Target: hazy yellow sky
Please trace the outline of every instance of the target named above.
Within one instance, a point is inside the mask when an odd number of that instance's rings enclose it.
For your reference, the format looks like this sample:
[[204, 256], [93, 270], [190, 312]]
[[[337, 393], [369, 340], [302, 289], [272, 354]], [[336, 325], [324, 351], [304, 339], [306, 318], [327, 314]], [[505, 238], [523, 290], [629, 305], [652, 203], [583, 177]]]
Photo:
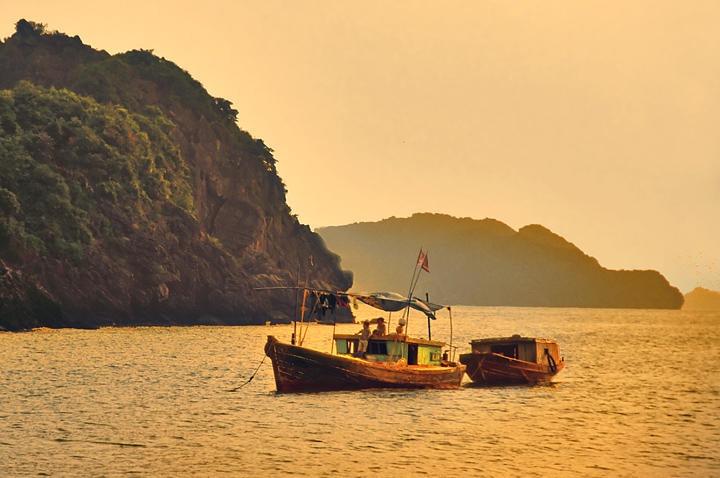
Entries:
[[656, 268], [685, 293], [698, 285], [720, 290], [720, 1], [356, 1], [65, 1], [0, 0], [0, 37], [10, 36], [19, 18], [48, 24], [48, 28], [80, 36], [85, 43], [112, 53], [139, 48], [151, 49], [189, 71], [213, 95], [230, 99], [239, 111], [239, 125], [274, 148], [279, 171], [288, 188], [288, 203], [304, 223], [317, 227], [430, 211], [477, 218], [492, 217], [516, 227], [538, 222], [568, 239], [608, 268]]

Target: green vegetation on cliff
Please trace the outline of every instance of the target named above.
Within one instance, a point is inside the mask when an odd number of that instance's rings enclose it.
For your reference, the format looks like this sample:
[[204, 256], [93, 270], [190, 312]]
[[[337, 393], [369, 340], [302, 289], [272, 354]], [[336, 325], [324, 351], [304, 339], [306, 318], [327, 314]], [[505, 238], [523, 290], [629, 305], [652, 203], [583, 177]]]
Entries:
[[656, 271], [618, 271], [602, 268], [597, 260], [585, 254], [574, 245], [540, 225], [528, 225], [517, 231], [494, 219], [477, 220], [438, 214], [416, 214], [409, 218], [391, 218], [376, 222], [322, 228], [318, 230], [330, 248], [342, 255], [343, 266], [354, 271], [357, 289], [386, 289], [404, 291], [408, 286], [410, 269], [421, 246], [429, 251], [431, 274], [423, 275], [418, 290], [431, 292], [431, 298], [442, 303], [477, 305], [518, 306], [547, 306], [615, 308], [679, 308], [683, 302], [682, 294]]
[[130, 113], [122, 107], [105, 105], [67, 90], [45, 89], [24, 81], [11, 90], [0, 91], [0, 125], [3, 133], [0, 139], [0, 254], [17, 246], [34, 249], [38, 253], [80, 261], [86, 249], [93, 246], [95, 237], [113, 235], [110, 220], [97, 208], [100, 202], [109, 201], [123, 208], [126, 213], [138, 221], [145, 220], [152, 214], [155, 202], [167, 202], [189, 213], [193, 214], [193, 200], [188, 168], [167, 134], [172, 125], [158, 108], [146, 108], [146, 114]]
[[294, 297], [256, 292], [255, 287], [296, 283], [296, 271], [314, 257], [309, 279], [315, 287], [345, 289], [351, 285], [351, 275], [339, 269], [339, 257], [327, 250], [319, 236], [291, 215], [270, 147], [236, 125], [237, 112], [228, 100], [211, 96], [188, 72], [144, 49], [112, 56], [83, 44], [80, 38], [48, 31], [42, 24], [20, 20], [13, 36], [0, 43], [0, 327], [13, 330], [35, 327], [89, 327], [149, 323], [172, 324], [240, 324], [290, 320], [294, 310]]

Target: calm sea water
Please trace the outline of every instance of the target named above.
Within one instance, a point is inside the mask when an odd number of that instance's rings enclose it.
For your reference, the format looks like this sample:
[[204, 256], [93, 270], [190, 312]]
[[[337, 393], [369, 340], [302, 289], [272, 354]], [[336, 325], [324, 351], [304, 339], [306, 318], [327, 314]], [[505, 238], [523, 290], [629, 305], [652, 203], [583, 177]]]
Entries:
[[[235, 392], [230, 391], [247, 379], [263, 359], [263, 346], [268, 333], [288, 341], [291, 327], [110, 328], [92, 331], [68, 330], [0, 334], [0, 476], [211, 476], [301, 475], [310, 476], [462, 476], [720, 476], [720, 314], [676, 311], [454, 307], [454, 339], [464, 353], [471, 338], [515, 334], [558, 339], [567, 366], [550, 386], [475, 387], [467, 384], [457, 391], [373, 391], [277, 395], [268, 358], [253, 381]], [[305, 344], [329, 352], [332, 326], [311, 325]], [[433, 339], [448, 339], [448, 320], [434, 322]], [[426, 333], [426, 320], [412, 317], [408, 332]], [[356, 332], [358, 325], [343, 325], [337, 331]]]

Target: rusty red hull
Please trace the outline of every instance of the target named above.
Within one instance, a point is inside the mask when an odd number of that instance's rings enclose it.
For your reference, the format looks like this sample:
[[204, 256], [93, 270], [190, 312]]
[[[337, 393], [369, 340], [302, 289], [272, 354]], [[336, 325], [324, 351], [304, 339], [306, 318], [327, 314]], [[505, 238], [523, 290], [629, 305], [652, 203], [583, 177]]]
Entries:
[[564, 366], [564, 361], [558, 362], [555, 367], [520, 360], [493, 353], [482, 353], [475, 352], [460, 355], [460, 362], [466, 365], [468, 375], [474, 382], [491, 385], [502, 384], [519, 384], [526, 383], [530, 384], [550, 382], [555, 375], [561, 371]]
[[280, 342], [272, 336], [268, 336], [265, 351], [272, 361], [274, 375], [278, 392], [302, 392], [344, 390], [354, 390], [372, 388], [419, 388], [452, 389], [459, 388], [466, 366], [458, 364], [446, 367], [395, 366], [369, 362], [339, 355], [334, 355]]

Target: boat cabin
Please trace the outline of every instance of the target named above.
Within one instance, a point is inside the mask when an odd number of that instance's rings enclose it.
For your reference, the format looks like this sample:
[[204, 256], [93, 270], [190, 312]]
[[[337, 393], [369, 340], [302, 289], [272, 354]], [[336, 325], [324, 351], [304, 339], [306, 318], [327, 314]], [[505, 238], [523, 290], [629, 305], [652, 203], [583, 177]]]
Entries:
[[[410, 337], [399, 337], [395, 334], [377, 337], [372, 337], [369, 341], [365, 359], [376, 362], [395, 362], [404, 359], [408, 365], [441, 366], [442, 348], [446, 343]], [[359, 336], [350, 334], [335, 334], [334, 338], [338, 355], [355, 356], [359, 343]]]
[[493, 353], [520, 360], [533, 363], [542, 363], [548, 359], [544, 359], [546, 354], [550, 355], [556, 362], [560, 362], [558, 342], [550, 339], [523, 337], [519, 335], [514, 335], [510, 337], [477, 339], [470, 342], [472, 352], [479, 353]]

